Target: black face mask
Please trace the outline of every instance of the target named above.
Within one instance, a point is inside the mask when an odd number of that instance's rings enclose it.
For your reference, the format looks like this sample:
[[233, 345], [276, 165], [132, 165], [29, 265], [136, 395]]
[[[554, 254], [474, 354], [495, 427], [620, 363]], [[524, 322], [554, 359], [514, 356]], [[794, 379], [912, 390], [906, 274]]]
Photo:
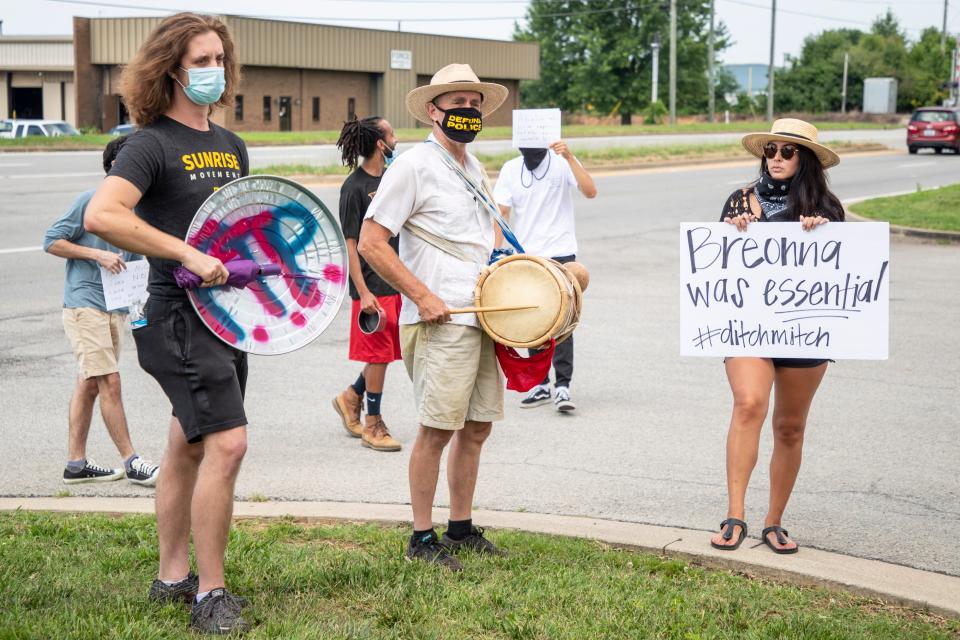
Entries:
[[537, 168], [542, 162], [546, 156], [548, 149], [544, 148], [520, 148], [519, 150], [523, 157], [525, 166], [531, 171]]
[[482, 113], [476, 108], [456, 108], [445, 110], [438, 108], [445, 116], [439, 124], [443, 132], [449, 139], [461, 143], [471, 143], [482, 129]]

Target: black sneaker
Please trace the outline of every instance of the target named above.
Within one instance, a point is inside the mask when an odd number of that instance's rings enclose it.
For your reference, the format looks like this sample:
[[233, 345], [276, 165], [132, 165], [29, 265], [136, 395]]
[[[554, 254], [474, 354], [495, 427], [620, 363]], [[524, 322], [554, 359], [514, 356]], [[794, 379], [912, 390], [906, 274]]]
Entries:
[[469, 535], [462, 539], [458, 540], [451, 538], [446, 532], [443, 537], [441, 543], [454, 553], [461, 550], [467, 550], [479, 553], [500, 556], [507, 556], [506, 552], [498, 548], [490, 541], [484, 537], [484, 528], [473, 526]]
[[437, 564], [455, 572], [462, 571], [462, 566], [459, 561], [450, 554], [447, 546], [439, 541], [435, 532], [430, 531], [415, 541], [411, 538], [408, 544], [405, 558], [410, 561], [417, 560], [432, 564]]
[[65, 467], [63, 474], [63, 482], [66, 484], [72, 484], [115, 481], [124, 478], [124, 473], [123, 469], [113, 469], [100, 466], [88, 459], [85, 464], [84, 468], [77, 472], [71, 471]]
[[520, 406], [522, 408], [533, 408], [548, 403], [551, 399], [551, 393], [548, 387], [539, 385], [531, 390], [525, 398], [521, 401]]
[[191, 604], [194, 600], [199, 588], [199, 577], [191, 571], [186, 578], [172, 585], [168, 585], [159, 579], [155, 579], [151, 585], [149, 593], [149, 600], [153, 602], [164, 604], [172, 602], [182, 602], [186, 604]]
[[196, 631], [209, 634], [221, 635], [249, 630], [249, 624], [241, 617], [241, 606], [238, 600], [223, 588], [213, 590], [199, 602], [193, 604], [191, 614], [191, 627]]
[[556, 390], [556, 395], [554, 401], [557, 410], [562, 413], [569, 413], [574, 411], [576, 407], [570, 397], [568, 389], [564, 387], [558, 387]]
[[129, 470], [125, 473], [127, 480], [134, 484], [150, 487], [155, 487], [159, 473], [159, 466], [150, 463], [138, 456], [131, 462]]

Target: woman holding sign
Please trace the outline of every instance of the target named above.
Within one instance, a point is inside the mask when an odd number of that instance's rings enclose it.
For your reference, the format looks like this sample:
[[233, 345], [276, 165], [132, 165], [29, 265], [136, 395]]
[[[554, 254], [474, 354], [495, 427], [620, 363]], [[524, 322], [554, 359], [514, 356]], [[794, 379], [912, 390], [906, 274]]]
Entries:
[[[777, 554], [797, 553], [798, 546], [782, 526], [782, 517], [799, 471], [807, 416], [814, 396], [827, 368], [826, 360], [744, 357], [725, 359], [726, 372], [734, 398], [734, 404], [727, 442], [728, 518], [721, 523], [721, 530], [711, 540], [712, 547], [723, 550], [736, 550], [747, 535], [744, 501], [749, 478], [757, 461], [761, 428], [768, 412], [771, 388], [774, 393], [773, 425], [774, 447], [770, 463], [770, 498], [762, 535], [763, 542]], [[781, 119], [774, 122], [770, 133], [747, 134], [741, 142], [750, 153], [760, 158], [760, 175], [754, 182], [730, 195], [725, 202], [721, 219], [743, 231], [753, 222], [800, 222], [804, 230], [809, 231], [829, 221], [844, 221], [844, 212], [840, 201], [828, 188], [824, 170], [839, 163], [838, 154], [817, 142], [817, 128], [802, 120]]]

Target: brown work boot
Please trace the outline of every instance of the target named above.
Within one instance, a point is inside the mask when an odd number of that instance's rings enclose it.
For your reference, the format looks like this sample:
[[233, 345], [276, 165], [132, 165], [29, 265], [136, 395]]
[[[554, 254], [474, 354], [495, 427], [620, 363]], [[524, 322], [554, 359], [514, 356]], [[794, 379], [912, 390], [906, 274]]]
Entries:
[[390, 434], [385, 424], [380, 416], [368, 416], [362, 432], [362, 440], [361, 444], [366, 447], [379, 451], [401, 451], [401, 444], [394, 439]]
[[347, 389], [333, 399], [333, 407], [340, 417], [344, 427], [351, 437], [360, 438], [363, 430], [363, 426], [360, 422], [361, 404], [361, 397], [357, 395], [353, 389], [348, 387]]

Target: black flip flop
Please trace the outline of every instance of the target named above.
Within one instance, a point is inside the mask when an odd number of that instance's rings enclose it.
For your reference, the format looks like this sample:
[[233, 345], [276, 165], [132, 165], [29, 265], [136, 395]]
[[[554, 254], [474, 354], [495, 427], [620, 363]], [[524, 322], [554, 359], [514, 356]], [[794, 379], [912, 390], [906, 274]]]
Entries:
[[711, 540], [711, 546], [717, 549], [725, 551], [733, 551], [739, 548], [747, 534], [747, 525], [744, 521], [734, 518], [728, 518], [720, 523], [720, 528], [723, 533], [722, 538], [726, 541], [730, 541], [733, 537], [734, 527], [741, 526], [741, 532], [735, 544], [731, 545], [724, 545], [718, 544]]
[[778, 543], [784, 545], [789, 542], [788, 537], [789, 533], [779, 525], [775, 525], [764, 528], [762, 532], [762, 540], [771, 550], [778, 554], [793, 554], [798, 552], [799, 546], [785, 549], [777, 547], [771, 543], [768, 537], [768, 533], [775, 533]]

